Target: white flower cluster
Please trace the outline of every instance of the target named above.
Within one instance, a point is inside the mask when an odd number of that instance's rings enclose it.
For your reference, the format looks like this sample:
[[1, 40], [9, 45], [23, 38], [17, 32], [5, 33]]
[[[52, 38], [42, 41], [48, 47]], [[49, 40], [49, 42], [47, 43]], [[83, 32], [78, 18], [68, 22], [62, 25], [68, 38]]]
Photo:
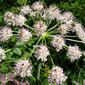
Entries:
[[1, 42], [5, 42], [11, 38], [12, 36], [12, 31], [10, 27], [5, 27], [1, 29], [0, 32], [0, 40]]
[[41, 60], [42, 62], [46, 62], [47, 60], [47, 56], [51, 55], [50, 54], [49, 50], [48, 49], [45, 45], [38, 45], [36, 46], [35, 47], [34, 56], [38, 59], [36, 60]]
[[44, 7], [42, 3], [43, 2], [40, 2], [36, 1], [36, 2], [32, 4], [32, 9], [35, 11], [39, 11], [43, 9]]
[[72, 62], [75, 60], [79, 59], [82, 55], [82, 54], [78, 46], [69, 46], [68, 49], [67, 56], [69, 56], [69, 58], [71, 61]]
[[59, 30], [61, 34], [65, 34], [69, 32], [67, 31], [71, 31], [73, 27], [74, 23], [74, 17], [71, 12], [67, 12], [63, 13], [60, 17], [59, 15], [58, 20], [63, 21], [64, 24], [61, 24], [58, 29]]
[[57, 84], [55, 85], [59, 85], [66, 81], [67, 77], [63, 72], [63, 69], [61, 67], [57, 66], [56, 66], [52, 68], [49, 74], [48, 79], [50, 84], [55, 83]]
[[85, 32], [83, 26], [79, 23], [75, 23], [75, 25], [74, 29], [76, 32], [76, 33], [80, 39], [81, 39], [84, 44], [85, 44]]
[[73, 20], [74, 18], [73, 14], [70, 12], [64, 12], [62, 16], [63, 16], [65, 20]]
[[7, 25], [14, 25], [15, 24], [14, 21], [14, 14], [13, 13], [8, 11], [8, 13], [7, 11], [4, 15], [4, 21], [5, 21]]
[[59, 31], [61, 34], [65, 34], [68, 33], [68, 29], [69, 31], [68, 27], [69, 29], [68, 25], [64, 24], [61, 24], [59, 27]]
[[5, 52], [0, 46], [0, 63], [4, 58], [5, 60], [6, 54], [5, 56]]
[[41, 16], [45, 19], [52, 19], [53, 20], [59, 17], [60, 15], [60, 13], [59, 8], [58, 8], [54, 6], [50, 6], [47, 10], [44, 10], [44, 14]]
[[27, 14], [31, 13], [32, 9], [28, 6], [30, 5], [25, 5], [27, 6], [22, 6], [20, 10], [21, 13], [23, 14]]
[[8, 25], [18, 26], [22, 27], [25, 23], [26, 19], [27, 20], [23, 15], [19, 14], [20, 15], [14, 14], [11, 12], [6, 12], [4, 15], [4, 20], [7, 24]]
[[47, 27], [42, 21], [38, 21], [35, 25], [34, 23], [34, 30], [37, 36], [43, 35], [47, 29]]
[[19, 29], [18, 34], [18, 39], [19, 39], [24, 42], [28, 42], [29, 40], [32, 36], [31, 32], [30, 32], [26, 29], [22, 28], [24, 29]]
[[54, 36], [54, 37], [52, 41], [51, 40], [52, 45], [56, 48], [56, 51], [60, 51], [61, 50], [64, 45], [65, 47], [65, 42], [63, 38], [64, 37], [59, 36], [61, 35], [58, 35]]
[[18, 16], [16, 13], [14, 21], [16, 26], [18, 26], [22, 27], [25, 23], [26, 19], [27, 20], [24, 16], [20, 14]]
[[16, 63], [15, 69], [16, 73], [20, 76], [23, 77], [29, 76], [27, 77], [32, 76], [31, 72], [32, 74], [32, 64], [27, 60], [20, 60]]

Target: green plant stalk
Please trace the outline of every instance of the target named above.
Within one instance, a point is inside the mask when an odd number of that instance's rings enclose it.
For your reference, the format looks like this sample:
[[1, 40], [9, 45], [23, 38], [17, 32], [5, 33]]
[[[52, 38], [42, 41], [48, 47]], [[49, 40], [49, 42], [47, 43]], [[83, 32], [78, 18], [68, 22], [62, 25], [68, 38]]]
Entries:
[[34, 29], [30, 26], [26, 24], [24, 24], [24, 26], [34, 31]]
[[62, 37], [78, 37], [76, 36], [72, 36], [66, 35], [62, 35]]
[[[38, 45], [38, 44], [42, 38], [42, 35], [37, 42], [36, 45]], [[30, 57], [31, 57], [35, 49], [34, 47], [30, 55]]]
[[45, 35], [48, 37], [54, 37], [56, 35]]
[[39, 81], [40, 75], [41, 63], [40, 61], [38, 67], [37, 77], [37, 81]]
[[34, 22], [36, 22], [36, 21], [32, 15], [31, 17]]
[[46, 31], [48, 32], [52, 30], [61, 23], [63, 22], [60, 22], [58, 23]]
[[67, 46], [63, 46], [63, 48], [67, 50], [69, 48]]
[[54, 62], [51, 56], [50, 55], [50, 59], [53, 66], [55, 66]]
[[76, 42], [82, 43], [84, 42], [76, 40], [70, 39], [64, 39], [66, 40]]
[[6, 51], [4, 52], [6, 53], [12, 50], [13, 49], [10, 49]]
[[28, 4], [27, 3], [27, 0], [25, 0], [25, 4], [24, 5]]
[[59, 33], [59, 31], [55, 30], [51, 31], [47, 33], [50, 34], [53, 33], [51, 34], [55, 33]]
[[18, 31], [14, 31], [12, 32], [18, 33]]
[[46, 47], [47, 45], [45, 37], [44, 36], [44, 40]]

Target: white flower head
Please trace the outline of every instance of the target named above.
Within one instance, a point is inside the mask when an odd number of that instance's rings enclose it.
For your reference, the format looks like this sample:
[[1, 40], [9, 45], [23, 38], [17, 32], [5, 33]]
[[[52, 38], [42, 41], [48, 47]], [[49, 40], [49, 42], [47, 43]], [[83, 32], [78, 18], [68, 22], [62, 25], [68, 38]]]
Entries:
[[36, 60], [41, 60], [42, 62], [46, 62], [47, 60], [47, 56], [51, 55], [50, 54], [49, 50], [48, 49], [45, 45], [38, 45], [36, 46], [35, 47], [34, 56], [38, 59]]
[[39, 2], [37, 1], [32, 4], [32, 9], [35, 11], [39, 11], [43, 9], [44, 7], [42, 3], [43, 2]]
[[24, 42], [28, 42], [29, 40], [32, 36], [31, 32], [30, 32], [26, 29], [22, 28], [24, 29], [19, 29], [18, 34], [18, 39], [19, 39]]
[[54, 37], [52, 41], [51, 40], [52, 45], [56, 48], [56, 51], [60, 51], [63, 47], [64, 45], [65, 47], [65, 42], [63, 38], [64, 37], [59, 36], [61, 35], [58, 35], [54, 36]]
[[79, 23], [75, 23], [75, 26], [73, 30], [75, 31], [78, 36], [82, 41], [85, 45], [85, 34], [84, 27]]
[[64, 13], [59, 15], [57, 19], [58, 21], [62, 21], [67, 25], [68, 25], [69, 28], [72, 28], [72, 26], [74, 23], [74, 17], [72, 13], [70, 12], [64, 12]]
[[78, 46], [69, 46], [68, 49], [67, 56], [69, 56], [69, 58], [71, 61], [72, 62], [78, 59], [82, 56], [82, 54]]
[[58, 29], [59, 30], [61, 34], [65, 34], [68, 33], [69, 29], [68, 25], [64, 24], [61, 24]]
[[59, 17], [60, 15], [60, 13], [59, 8], [58, 8], [54, 6], [50, 6], [47, 10], [45, 10], [42, 16], [44, 19], [52, 19], [53, 20]]
[[42, 21], [38, 21], [35, 25], [34, 23], [34, 30], [37, 36], [42, 35], [44, 34], [47, 29], [47, 27]]
[[27, 75], [27, 77], [32, 76], [32, 64], [27, 60], [20, 60], [16, 63], [15, 70], [18, 75], [22, 77], [26, 77]]
[[5, 52], [0, 46], [0, 63], [4, 58], [5, 60], [6, 54], [5, 56]]
[[63, 15], [64, 19], [67, 20], [73, 20], [74, 18], [73, 14], [70, 12], [64, 12]]
[[4, 20], [7, 24], [8, 25], [13, 25], [14, 26], [15, 25], [14, 18], [14, 14], [11, 12], [7, 11], [4, 15]]
[[16, 13], [15, 18], [15, 25], [18, 26], [22, 27], [25, 23], [26, 19], [27, 20], [24, 16], [20, 14], [18, 16]]
[[52, 83], [56, 83], [56, 85], [59, 85], [66, 81], [67, 77], [63, 72], [63, 69], [61, 67], [57, 66], [53, 67], [49, 73], [48, 79], [50, 84], [51, 83], [52, 85]]
[[26, 14], [31, 13], [32, 9], [28, 6], [30, 5], [25, 5], [27, 6], [22, 6], [20, 10], [21, 13]]
[[59, 21], [65, 21], [63, 16], [64, 15], [60, 14], [59, 17], [55, 18]]
[[11, 38], [13, 34], [12, 35], [12, 31], [10, 27], [5, 27], [1, 29], [0, 32], [0, 40], [1, 42], [5, 42]]

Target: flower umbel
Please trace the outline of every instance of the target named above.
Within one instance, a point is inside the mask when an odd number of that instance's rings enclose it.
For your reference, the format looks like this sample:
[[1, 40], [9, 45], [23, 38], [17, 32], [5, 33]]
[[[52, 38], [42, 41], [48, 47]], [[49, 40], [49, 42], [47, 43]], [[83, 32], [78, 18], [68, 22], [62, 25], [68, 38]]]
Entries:
[[35, 47], [34, 56], [38, 59], [36, 60], [41, 60], [42, 62], [46, 62], [47, 60], [47, 56], [51, 55], [50, 54], [49, 50], [48, 49], [45, 45], [38, 45], [36, 46]]
[[82, 54], [78, 46], [69, 46], [68, 49], [67, 57], [68, 55], [72, 63], [75, 59], [76, 60], [79, 59], [82, 55]]
[[29, 76], [27, 77], [32, 76], [31, 70], [32, 72], [32, 64], [27, 60], [19, 60], [16, 64], [15, 70], [16, 72], [19, 76], [24, 77]]
[[37, 1], [32, 4], [32, 9], [35, 11], [39, 11], [43, 9], [44, 7], [42, 3], [43, 2], [39, 2]]
[[15, 25], [18, 26], [22, 27], [24, 25], [26, 20], [27, 20], [24, 16], [20, 14], [18, 15], [16, 14], [14, 19], [15, 21]]
[[26, 14], [31, 13], [31, 9], [32, 10], [29, 6], [30, 5], [25, 5], [27, 6], [22, 6], [20, 11], [22, 14]]
[[26, 29], [22, 28], [24, 29], [19, 29], [18, 34], [18, 39], [19, 39], [24, 42], [28, 42], [29, 40], [32, 36], [31, 32], [30, 32]]
[[15, 25], [14, 18], [15, 15], [11, 12], [7, 11], [4, 15], [4, 20], [7, 24], [8, 25]]
[[52, 45], [56, 48], [56, 51], [60, 51], [65, 44], [65, 42], [63, 38], [64, 37], [59, 36], [61, 35], [56, 35], [55, 37], [54, 35], [52, 42], [51, 40]]
[[35, 25], [34, 23], [34, 30], [37, 36], [43, 35], [47, 29], [47, 27], [42, 21], [38, 21]]
[[57, 84], [55, 85], [59, 85], [66, 81], [67, 77], [63, 72], [63, 69], [61, 67], [57, 66], [56, 66], [54, 67], [53, 67], [49, 73], [48, 79], [50, 84], [55, 83]]
[[1, 29], [0, 32], [0, 40], [1, 42], [5, 42], [11, 38], [12, 36], [12, 31], [10, 27], [5, 27]]

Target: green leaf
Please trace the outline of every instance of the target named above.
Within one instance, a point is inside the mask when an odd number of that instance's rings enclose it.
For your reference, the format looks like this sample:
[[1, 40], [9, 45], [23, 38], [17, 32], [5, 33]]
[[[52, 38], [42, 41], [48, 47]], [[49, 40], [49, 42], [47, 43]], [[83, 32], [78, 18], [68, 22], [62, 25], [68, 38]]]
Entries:
[[24, 44], [24, 42], [16, 42], [16, 46], [23, 46]]
[[17, 0], [17, 2], [20, 6], [21, 5], [25, 4], [26, 0]]
[[57, 6], [55, 3], [53, 4], [50, 5], [52, 6]]
[[6, 73], [8, 71], [8, 67], [7, 67], [3, 65], [1, 65], [0, 68], [0, 72], [2, 72]]
[[7, 52], [7, 56], [6, 54], [7, 57], [11, 57], [13, 54], [12, 50], [11, 52]]
[[46, 78], [42, 83], [42, 85], [49, 85], [48, 80]]
[[14, 7], [11, 7], [11, 11], [15, 13], [17, 13], [21, 10], [20, 9], [19, 7], [12, 6]]
[[11, 38], [11, 42], [15, 42], [16, 40], [16, 36], [12, 36]]
[[20, 55], [22, 54], [22, 52], [20, 48], [15, 48], [13, 51], [15, 54]]
[[24, 58], [25, 58], [29, 57], [30, 53], [28, 52], [24, 52], [22, 56]]

